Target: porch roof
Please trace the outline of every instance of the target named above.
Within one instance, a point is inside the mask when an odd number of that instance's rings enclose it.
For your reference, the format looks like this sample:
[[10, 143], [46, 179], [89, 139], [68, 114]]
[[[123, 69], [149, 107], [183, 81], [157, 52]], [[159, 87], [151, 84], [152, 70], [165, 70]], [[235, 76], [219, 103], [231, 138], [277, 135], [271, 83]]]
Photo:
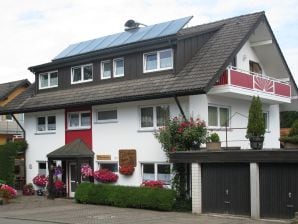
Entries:
[[81, 139], [77, 139], [72, 142], [61, 147], [48, 154], [47, 157], [53, 159], [75, 158], [93, 158], [94, 154], [88, 147]]

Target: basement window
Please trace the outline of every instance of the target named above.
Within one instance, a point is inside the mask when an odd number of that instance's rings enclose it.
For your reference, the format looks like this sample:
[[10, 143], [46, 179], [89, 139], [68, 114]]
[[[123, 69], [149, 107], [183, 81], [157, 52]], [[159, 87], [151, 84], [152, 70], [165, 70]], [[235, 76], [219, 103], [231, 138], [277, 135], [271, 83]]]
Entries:
[[171, 182], [171, 164], [163, 163], [143, 163], [142, 166], [142, 177], [143, 181], [152, 181], [150, 180], [157, 181], [162, 181], [164, 184], [169, 185]]

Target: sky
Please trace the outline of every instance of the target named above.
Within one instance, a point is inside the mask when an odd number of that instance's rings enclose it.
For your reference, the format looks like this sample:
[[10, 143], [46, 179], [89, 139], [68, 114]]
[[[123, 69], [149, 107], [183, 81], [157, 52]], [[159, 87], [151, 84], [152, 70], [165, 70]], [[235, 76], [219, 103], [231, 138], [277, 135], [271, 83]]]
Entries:
[[192, 26], [240, 15], [261, 11], [265, 11], [267, 17], [297, 84], [298, 81], [298, 0], [287, 0], [283, 1], [277, 0], [208, 0], [116, 0], [10, 0], [0, 0], [0, 66], [1, 70], [0, 77], [0, 83], [27, 78], [32, 82], [34, 78], [28, 67], [49, 62], [65, 48], [70, 44], [103, 36], [124, 31], [124, 22], [130, 19], [149, 25], [192, 15], [192, 19], [188, 26]]

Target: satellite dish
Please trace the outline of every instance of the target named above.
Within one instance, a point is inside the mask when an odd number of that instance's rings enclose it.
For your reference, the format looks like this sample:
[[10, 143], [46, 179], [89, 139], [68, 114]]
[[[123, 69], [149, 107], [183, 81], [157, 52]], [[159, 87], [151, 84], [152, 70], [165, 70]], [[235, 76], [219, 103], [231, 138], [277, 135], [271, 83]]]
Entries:
[[136, 20], [129, 19], [131, 20], [126, 21], [125, 25], [124, 23], [125, 27], [125, 31], [133, 30], [134, 29], [138, 29], [140, 25], [146, 26], [147, 25], [134, 21]]

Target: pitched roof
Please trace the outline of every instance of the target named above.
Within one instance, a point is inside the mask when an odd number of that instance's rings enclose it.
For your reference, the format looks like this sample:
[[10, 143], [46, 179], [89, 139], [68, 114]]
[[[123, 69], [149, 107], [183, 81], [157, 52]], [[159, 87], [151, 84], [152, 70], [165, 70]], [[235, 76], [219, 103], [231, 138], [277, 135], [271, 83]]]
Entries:
[[0, 100], [3, 100], [8, 97], [8, 95], [12, 93], [15, 90], [20, 87], [25, 85], [29, 85], [31, 83], [26, 79], [22, 79], [24, 80], [19, 80], [11, 82], [5, 83], [0, 84]]
[[264, 12], [252, 13], [254, 14], [245, 15], [184, 29], [177, 33], [177, 39], [190, 35], [207, 32], [213, 33], [208, 41], [195, 54], [186, 66], [177, 74], [170, 73], [165, 75], [157, 76], [145, 76], [141, 78], [130, 80], [117, 81], [107, 84], [100, 84], [84, 87], [78, 87], [74, 89], [70, 89], [60, 90], [34, 95], [34, 88], [29, 88], [26, 92], [10, 103], [6, 107], [1, 113], [14, 112], [28, 112], [41, 110], [60, 109], [70, 106], [76, 106], [115, 103], [128, 101], [149, 99], [205, 93], [212, 87], [214, 83], [246, 41], [257, 26], [262, 20], [266, 19]]
[[94, 152], [91, 151], [84, 142], [80, 139], [76, 139], [76, 140], [57, 149], [47, 155], [48, 158], [75, 158], [92, 157], [94, 156]]

